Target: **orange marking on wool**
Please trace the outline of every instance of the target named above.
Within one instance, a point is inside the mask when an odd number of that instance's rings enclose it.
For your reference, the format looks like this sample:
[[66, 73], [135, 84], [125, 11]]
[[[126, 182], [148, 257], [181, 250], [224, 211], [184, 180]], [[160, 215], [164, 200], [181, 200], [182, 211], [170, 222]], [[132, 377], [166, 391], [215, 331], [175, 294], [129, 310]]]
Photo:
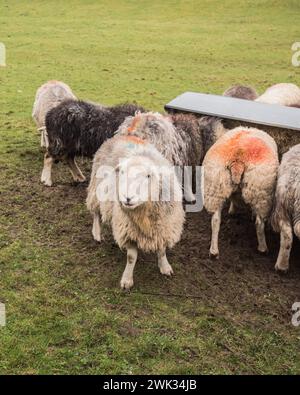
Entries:
[[128, 132], [130, 133], [134, 132], [138, 125], [140, 121], [140, 117], [138, 116], [139, 115], [135, 116], [131, 124], [127, 129]]
[[219, 144], [218, 143], [209, 150], [208, 155], [209, 159], [221, 160], [224, 164], [226, 166], [230, 167], [233, 179], [238, 183], [244, 171], [245, 167], [251, 164], [258, 164], [272, 162], [275, 160], [274, 154], [271, 148], [260, 138], [251, 135], [251, 132], [247, 131], [241, 131], [231, 138]]
[[126, 141], [126, 142], [130, 142], [136, 144], [145, 144], [145, 141], [140, 138], [135, 136], [130, 136], [131, 135], [127, 136], [122, 136], [122, 139]]

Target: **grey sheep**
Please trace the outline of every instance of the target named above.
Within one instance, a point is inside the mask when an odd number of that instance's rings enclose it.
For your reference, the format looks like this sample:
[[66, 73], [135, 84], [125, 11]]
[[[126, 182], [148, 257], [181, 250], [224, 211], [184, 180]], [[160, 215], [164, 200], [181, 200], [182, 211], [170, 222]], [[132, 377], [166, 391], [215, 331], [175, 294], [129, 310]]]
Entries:
[[258, 94], [254, 88], [252, 87], [240, 85], [234, 85], [226, 90], [225, 92], [224, 90], [223, 96], [226, 96], [238, 98], [248, 100], [255, 100], [258, 98]]
[[[218, 121], [212, 121], [213, 124], [206, 123], [209, 125], [205, 130], [206, 124], [200, 124], [198, 118], [191, 114], [171, 114], [167, 116], [158, 113], [148, 112], [127, 118], [117, 131], [117, 135], [130, 136], [135, 136], [143, 139], [153, 144], [164, 157], [174, 165], [179, 167], [190, 166], [194, 167], [201, 164], [205, 154], [206, 146], [210, 146], [212, 137], [211, 133], [212, 127], [215, 133], [223, 134], [224, 130]], [[194, 201], [195, 197], [192, 190], [191, 175], [187, 177], [184, 194], [187, 201]]]
[[279, 167], [277, 185], [276, 187], [274, 207], [271, 219], [272, 226], [275, 231], [280, 233], [280, 249], [275, 267], [276, 270], [283, 271], [287, 271], [289, 267], [289, 260], [293, 239], [293, 230], [298, 239], [300, 239], [300, 143], [283, 155], [281, 163]]

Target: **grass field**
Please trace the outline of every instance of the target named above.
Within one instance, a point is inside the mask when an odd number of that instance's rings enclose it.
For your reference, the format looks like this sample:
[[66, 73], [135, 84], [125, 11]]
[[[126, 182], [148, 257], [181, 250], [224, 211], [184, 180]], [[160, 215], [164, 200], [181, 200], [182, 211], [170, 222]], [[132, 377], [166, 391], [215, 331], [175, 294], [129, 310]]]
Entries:
[[[300, 267], [295, 265], [290, 276], [283, 278], [272, 272], [276, 251], [264, 262], [254, 253], [254, 263], [241, 268], [243, 253], [248, 254], [248, 242], [241, 251], [239, 263], [222, 260], [218, 263], [207, 260], [208, 245], [198, 245], [197, 232], [201, 227], [202, 217], [189, 218], [184, 239], [169, 256], [177, 275], [171, 280], [162, 278], [155, 265], [153, 256], [143, 256], [136, 268], [134, 289], [130, 294], [119, 291], [119, 280], [125, 264], [125, 256], [114, 244], [109, 231], [101, 248], [92, 241], [90, 217], [85, 208], [86, 185], [72, 185], [70, 176], [64, 166], [58, 165], [54, 173], [55, 186], [47, 189], [39, 183], [43, 155], [31, 114], [36, 88], [48, 79], [59, 79], [69, 84], [80, 98], [111, 104], [133, 100], [148, 108], [162, 111], [164, 103], [187, 90], [218, 93], [235, 83], [251, 84], [261, 92], [275, 82], [300, 82], [300, 69], [291, 65], [291, 44], [299, 40], [299, 1], [230, 1], [147, 1], [6, 1], [0, 0], [0, 41], [7, 46], [7, 67], [0, 70], [0, 301], [6, 304], [7, 326], [0, 329], [0, 373], [18, 374], [183, 373], [300, 373], [300, 330], [291, 325], [291, 306], [300, 296]], [[193, 250], [187, 250], [185, 242], [193, 236]], [[89, 173], [90, 163], [86, 160], [83, 164], [85, 175]], [[203, 228], [209, 242], [209, 228], [206, 224]]]

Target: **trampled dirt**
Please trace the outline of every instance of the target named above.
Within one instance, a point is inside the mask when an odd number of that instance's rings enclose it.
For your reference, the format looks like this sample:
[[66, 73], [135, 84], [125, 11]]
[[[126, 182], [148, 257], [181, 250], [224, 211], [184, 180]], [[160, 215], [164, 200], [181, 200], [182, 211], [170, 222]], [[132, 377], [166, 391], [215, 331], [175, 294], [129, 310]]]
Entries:
[[[198, 300], [208, 306], [217, 306], [220, 310], [224, 304], [235, 314], [240, 315], [242, 320], [247, 320], [247, 316], [257, 314], [258, 325], [262, 324], [265, 316], [271, 315], [282, 324], [290, 324], [291, 307], [294, 302], [300, 300], [300, 243], [295, 237], [290, 262], [290, 272], [285, 275], [278, 274], [274, 269], [279, 247], [279, 235], [274, 233], [267, 225], [267, 241], [270, 253], [263, 255], [257, 251], [257, 242], [254, 222], [251, 217], [251, 212], [246, 208], [242, 208], [239, 213], [232, 216], [227, 213], [229, 206], [225, 206], [223, 213], [220, 235], [220, 256], [218, 260], [211, 260], [208, 255], [211, 235], [210, 216], [205, 210], [199, 213], [191, 213], [187, 215], [185, 227], [181, 242], [172, 250], [168, 252], [169, 261], [173, 266], [175, 274], [171, 279], [161, 276], [156, 266], [156, 256], [140, 253], [134, 274], [135, 286], [132, 292], [158, 294], [164, 297], [186, 297]], [[68, 218], [64, 218], [64, 225], [56, 221], [58, 239], [62, 236], [61, 243], [76, 251], [76, 271], [81, 278], [86, 270], [101, 282], [101, 286], [117, 290], [126, 259], [125, 253], [121, 252], [114, 242], [110, 229], [104, 229], [105, 240], [100, 245], [93, 240], [91, 234], [91, 220], [84, 207], [87, 183], [79, 185], [72, 184], [70, 177], [59, 180], [50, 188], [39, 186], [44, 196], [51, 200], [46, 217], [55, 217], [57, 213], [65, 212]], [[83, 216], [79, 222], [74, 216], [72, 206], [82, 205]], [[90, 164], [85, 162], [85, 174], [89, 174]], [[56, 176], [61, 172], [61, 165], [53, 170]], [[98, 260], [94, 259], [101, 254]]]

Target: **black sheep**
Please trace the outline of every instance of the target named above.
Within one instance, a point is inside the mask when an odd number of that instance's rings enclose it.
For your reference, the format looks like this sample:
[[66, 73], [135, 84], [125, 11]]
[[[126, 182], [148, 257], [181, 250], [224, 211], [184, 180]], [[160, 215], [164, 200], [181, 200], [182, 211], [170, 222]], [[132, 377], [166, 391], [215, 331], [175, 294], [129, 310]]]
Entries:
[[112, 137], [118, 128], [128, 116], [134, 116], [136, 112], [146, 112], [143, 108], [134, 104], [122, 104], [110, 107], [106, 107], [88, 102], [73, 100], [66, 100], [48, 112], [46, 116], [46, 131], [49, 143], [44, 159], [44, 166], [41, 177], [41, 182], [48, 186], [52, 186], [51, 172], [53, 162], [65, 159], [70, 168], [74, 180], [78, 182], [84, 182], [85, 178], [75, 161], [75, 156], [82, 156], [92, 158], [95, 153], [104, 141]]

